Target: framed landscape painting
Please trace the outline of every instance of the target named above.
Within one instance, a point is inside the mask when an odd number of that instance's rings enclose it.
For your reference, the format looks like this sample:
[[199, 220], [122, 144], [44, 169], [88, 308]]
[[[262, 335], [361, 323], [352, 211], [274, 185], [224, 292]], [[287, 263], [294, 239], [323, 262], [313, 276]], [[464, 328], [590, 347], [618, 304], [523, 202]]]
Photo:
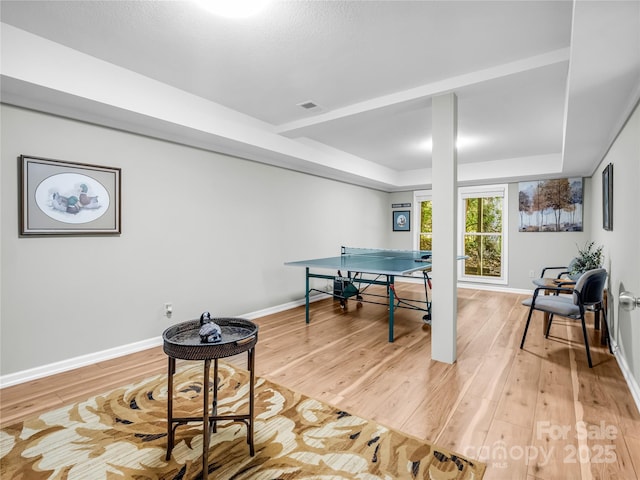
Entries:
[[121, 170], [117, 168], [34, 157], [22, 155], [20, 159], [20, 235], [56, 235], [121, 234]]
[[583, 179], [579, 177], [571, 178], [554, 179], [519, 183], [519, 216], [520, 220], [519, 227], [519, 232], [573, 232], [583, 230]]

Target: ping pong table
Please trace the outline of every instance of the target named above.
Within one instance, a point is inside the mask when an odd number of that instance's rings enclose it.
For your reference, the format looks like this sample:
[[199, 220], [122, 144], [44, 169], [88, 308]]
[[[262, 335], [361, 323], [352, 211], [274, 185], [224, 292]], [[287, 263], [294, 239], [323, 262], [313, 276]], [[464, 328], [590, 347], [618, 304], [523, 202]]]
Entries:
[[[432, 266], [431, 260], [432, 252], [428, 250], [395, 250], [342, 247], [340, 256], [288, 262], [284, 265], [291, 266], [304, 267], [306, 272], [305, 295], [306, 308], [305, 313], [307, 323], [309, 323], [309, 294], [314, 291], [327, 294], [325, 290], [310, 288], [310, 278], [333, 280], [334, 284], [333, 297], [339, 299], [342, 307], [346, 308], [348, 298], [355, 297], [359, 302], [389, 305], [389, 343], [394, 341], [394, 308], [407, 308], [424, 312], [423, 320], [430, 325], [431, 319], [431, 301], [428, 296], [431, 288], [431, 280], [428, 273]], [[396, 293], [395, 282], [396, 277], [412, 277], [415, 272], [421, 272], [425, 290], [425, 300], [418, 300], [402, 298]], [[365, 292], [370, 285], [385, 285], [387, 294], [381, 295]], [[315, 273], [310, 270], [337, 270], [337, 275], [330, 275], [326, 273]], [[378, 300], [382, 297], [386, 299], [384, 303]]]

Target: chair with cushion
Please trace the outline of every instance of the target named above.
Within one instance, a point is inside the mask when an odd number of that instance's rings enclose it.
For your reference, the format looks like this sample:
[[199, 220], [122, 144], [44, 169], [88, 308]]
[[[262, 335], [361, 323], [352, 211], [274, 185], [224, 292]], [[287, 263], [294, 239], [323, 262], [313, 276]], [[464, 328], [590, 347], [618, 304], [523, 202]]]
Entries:
[[[589, 348], [588, 337], [585, 320], [585, 314], [586, 310], [602, 311], [605, 324], [607, 328], [607, 336], [609, 331], [603, 301], [603, 295], [607, 274], [605, 269], [600, 268], [587, 271], [578, 278], [573, 288], [565, 285], [537, 287], [532, 297], [522, 302], [522, 304], [529, 307], [529, 312], [520, 347], [523, 348], [533, 311], [538, 310], [549, 314], [549, 320], [545, 334], [547, 338], [555, 315], [581, 321], [589, 368], [593, 367]], [[556, 295], [539, 295], [540, 291], [551, 290]], [[610, 341], [608, 347], [611, 351]], [[570, 295], [560, 295], [558, 294], [572, 294]]]

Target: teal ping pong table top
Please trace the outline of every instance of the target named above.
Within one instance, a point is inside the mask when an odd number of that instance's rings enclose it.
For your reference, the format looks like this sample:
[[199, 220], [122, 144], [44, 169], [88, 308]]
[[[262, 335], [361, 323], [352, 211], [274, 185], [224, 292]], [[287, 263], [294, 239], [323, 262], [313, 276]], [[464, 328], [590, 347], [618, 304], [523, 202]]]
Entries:
[[432, 267], [431, 258], [432, 252], [428, 250], [403, 250], [375, 249], [348, 247], [342, 247], [340, 256], [321, 258], [290, 262], [286, 262], [284, 265], [323, 269], [333, 269], [356, 272], [394, 276], [403, 276], [428, 269]]

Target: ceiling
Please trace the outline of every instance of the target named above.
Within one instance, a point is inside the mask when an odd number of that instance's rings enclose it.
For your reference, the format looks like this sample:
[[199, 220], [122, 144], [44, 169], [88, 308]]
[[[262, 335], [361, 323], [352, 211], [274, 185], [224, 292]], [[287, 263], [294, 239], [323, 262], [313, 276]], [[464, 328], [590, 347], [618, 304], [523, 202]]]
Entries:
[[[2, 22], [2, 101], [326, 177], [387, 191], [428, 188], [431, 183], [431, 98], [455, 92], [458, 108], [458, 178], [463, 183], [516, 181], [525, 179], [591, 175], [640, 97], [640, 1], [471, 1], [275, 1], [255, 16], [238, 20], [215, 16], [190, 1], [2, 1], [0, 13]], [[301, 108], [304, 102], [313, 102], [317, 108]]]

